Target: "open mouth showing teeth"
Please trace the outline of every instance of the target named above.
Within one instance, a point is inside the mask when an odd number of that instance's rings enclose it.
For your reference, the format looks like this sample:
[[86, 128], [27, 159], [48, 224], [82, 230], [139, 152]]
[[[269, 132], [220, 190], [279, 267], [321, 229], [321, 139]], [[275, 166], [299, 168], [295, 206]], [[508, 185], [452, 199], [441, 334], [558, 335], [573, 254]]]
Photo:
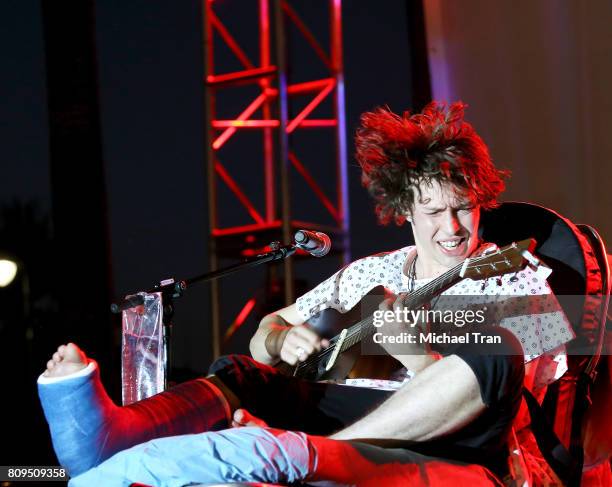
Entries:
[[459, 239], [461, 240], [445, 241], [441, 241], [437, 242], [445, 249], [450, 250], [457, 248], [461, 243], [463, 243], [464, 239]]

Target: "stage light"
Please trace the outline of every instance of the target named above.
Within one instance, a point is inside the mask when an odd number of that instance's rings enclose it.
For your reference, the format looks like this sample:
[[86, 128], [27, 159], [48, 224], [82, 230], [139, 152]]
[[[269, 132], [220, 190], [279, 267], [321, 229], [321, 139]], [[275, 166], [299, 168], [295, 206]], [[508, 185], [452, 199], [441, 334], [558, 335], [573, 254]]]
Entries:
[[17, 263], [11, 260], [5, 259], [0, 259], [0, 287], [5, 287], [12, 283], [17, 273], [18, 267]]

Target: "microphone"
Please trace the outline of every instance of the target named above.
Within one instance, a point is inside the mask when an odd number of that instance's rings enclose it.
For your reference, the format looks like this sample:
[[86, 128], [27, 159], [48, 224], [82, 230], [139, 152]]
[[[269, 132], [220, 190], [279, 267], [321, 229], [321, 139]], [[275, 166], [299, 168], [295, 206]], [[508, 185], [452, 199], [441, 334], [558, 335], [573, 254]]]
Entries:
[[299, 230], [294, 234], [294, 239], [296, 243], [296, 246], [306, 251], [315, 257], [323, 257], [331, 250], [331, 240], [325, 233], [306, 230]]

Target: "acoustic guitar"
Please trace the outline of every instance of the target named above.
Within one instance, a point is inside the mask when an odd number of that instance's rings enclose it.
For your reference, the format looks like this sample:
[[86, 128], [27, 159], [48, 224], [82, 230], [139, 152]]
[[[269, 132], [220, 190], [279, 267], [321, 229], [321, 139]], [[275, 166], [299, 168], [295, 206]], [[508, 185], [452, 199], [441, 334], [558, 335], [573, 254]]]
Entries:
[[[379, 285], [365, 296], [381, 296], [379, 300], [363, 299], [345, 314], [331, 308], [321, 311], [307, 322], [319, 335], [329, 340], [329, 346], [310, 356], [305, 361], [292, 366], [283, 362], [276, 367], [289, 375], [315, 381], [322, 380], [337, 380], [352, 377], [388, 378], [393, 369], [398, 367], [399, 362], [389, 356], [361, 355], [361, 343], [376, 331], [373, 314], [378, 307], [377, 303], [384, 297], [384, 289]], [[404, 306], [410, 309], [419, 309], [424, 307], [434, 298], [464, 279], [480, 280], [520, 271], [528, 264], [536, 268], [541, 263], [532, 253], [536, 245], [535, 239], [527, 239], [498, 249], [494, 248], [478, 256], [469, 258], [415, 291], [403, 297]], [[363, 308], [366, 302], [369, 308]]]

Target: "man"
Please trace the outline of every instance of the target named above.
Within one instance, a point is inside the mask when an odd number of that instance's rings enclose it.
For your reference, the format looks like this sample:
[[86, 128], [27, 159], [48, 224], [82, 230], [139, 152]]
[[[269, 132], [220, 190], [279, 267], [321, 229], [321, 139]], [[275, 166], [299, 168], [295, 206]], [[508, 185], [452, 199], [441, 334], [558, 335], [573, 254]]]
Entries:
[[[486, 328], [482, 332], [502, 343], [494, 354], [468, 343], [433, 351], [418, 342], [390, 352], [414, 377], [394, 392], [303, 381], [283, 376], [269, 366], [282, 361], [295, 365], [328, 345], [306, 322], [326, 307], [343, 312], [353, 308], [371, 288], [384, 284], [390, 296], [380, 305], [382, 310], [399, 310], [405, 294], [418, 289], [471, 256], [481, 244], [478, 237], [480, 210], [493, 207], [504, 188], [505, 173], [495, 168], [481, 139], [463, 119], [463, 104], [457, 103], [448, 108], [432, 103], [421, 114], [398, 116], [385, 109], [365, 114], [356, 138], [357, 158], [363, 170], [363, 182], [376, 201], [376, 210], [381, 223], [410, 221], [416, 246], [362, 259], [342, 269], [291, 305], [265, 317], [251, 341], [252, 358], [232, 356], [212, 366], [212, 377], [188, 383], [136, 404], [118, 409], [107, 397], [99, 381], [96, 368], [72, 343], [57, 350], [38, 384], [58, 458], [76, 477], [73, 484], [91, 485], [104, 479], [106, 485], [127, 485], [130, 481], [163, 485], [181, 485], [192, 482], [249, 481], [282, 482], [327, 480], [342, 484], [416, 483], [441, 485], [455, 478], [478, 485], [494, 485], [505, 472], [506, 437], [519, 405], [524, 370], [523, 357], [555, 352], [571, 337], [571, 329], [560, 311], [544, 314], [525, 331], [514, 317], [530, 319], [532, 311], [503, 305], [496, 329]], [[542, 274], [527, 269], [518, 276], [505, 276], [496, 283], [462, 282], [446, 292], [453, 294], [529, 295], [550, 293]], [[554, 325], [555, 335], [546, 336], [547, 321]], [[225, 430], [232, 423], [251, 427]], [[389, 323], [389, 327], [404, 327], [401, 323]], [[213, 430], [223, 431], [181, 436]]]

